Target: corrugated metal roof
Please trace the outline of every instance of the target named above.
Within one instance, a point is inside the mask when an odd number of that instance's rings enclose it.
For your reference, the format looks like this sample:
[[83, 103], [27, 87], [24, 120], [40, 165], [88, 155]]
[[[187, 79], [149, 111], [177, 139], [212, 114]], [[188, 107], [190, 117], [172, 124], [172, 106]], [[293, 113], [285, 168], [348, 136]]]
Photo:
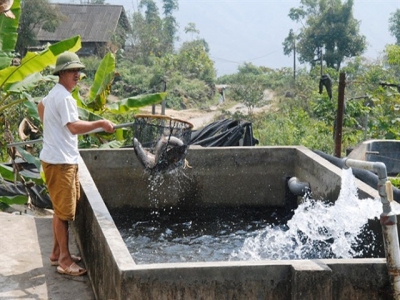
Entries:
[[60, 12], [65, 16], [65, 20], [62, 20], [55, 32], [48, 32], [40, 28], [36, 28], [36, 36], [38, 41], [58, 41], [66, 39], [80, 34], [82, 42], [106, 42], [110, 41], [112, 35], [117, 28], [118, 22], [121, 17], [127, 20], [123, 6], [119, 5], [88, 5], [72, 4], [57, 3], [51, 4], [57, 6]]

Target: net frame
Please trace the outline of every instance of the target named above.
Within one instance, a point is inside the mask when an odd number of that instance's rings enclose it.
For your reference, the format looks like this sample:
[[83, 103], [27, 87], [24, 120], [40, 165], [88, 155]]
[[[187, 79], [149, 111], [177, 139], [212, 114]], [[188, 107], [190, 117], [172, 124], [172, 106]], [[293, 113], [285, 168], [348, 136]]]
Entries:
[[143, 114], [134, 115], [135, 121], [133, 126], [134, 130], [134, 136], [143, 146], [153, 152], [155, 146], [157, 142], [163, 134], [169, 142], [171, 135], [181, 140], [185, 146], [189, 144], [191, 137], [191, 133], [193, 126], [190, 122], [183, 120], [163, 115]]
[[133, 126], [134, 130], [134, 139], [137, 139], [143, 148], [148, 152], [153, 154], [155, 158], [155, 165], [153, 166], [143, 163], [143, 155], [139, 155], [135, 149], [135, 152], [145, 168], [150, 174], [155, 174], [168, 172], [180, 167], [185, 168], [188, 164], [186, 158], [193, 126], [190, 122], [163, 115], [141, 114], [135, 116], [135, 121]]

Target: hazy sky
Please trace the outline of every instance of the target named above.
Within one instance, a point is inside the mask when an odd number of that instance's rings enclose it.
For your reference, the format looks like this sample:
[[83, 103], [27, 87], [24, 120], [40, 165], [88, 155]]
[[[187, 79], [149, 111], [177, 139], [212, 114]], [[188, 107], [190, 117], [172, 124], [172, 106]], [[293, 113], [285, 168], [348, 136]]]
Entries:
[[[219, 76], [236, 72], [239, 65], [247, 62], [272, 68], [293, 67], [293, 57], [283, 56], [283, 48], [282, 44], [290, 29], [296, 30], [299, 26], [287, 16], [291, 7], [299, 7], [300, 1], [294, 0], [179, 0], [179, 10], [174, 14], [180, 27], [180, 43], [192, 37], [183, 33], [184, 27], [190, 22], [195, 23], [197, 28], [200, 32], [200, 37], [206, 40], [210, 48], [210, 57], [214, 62]], [[400, 0], [354, 0], [353, 14], [356, 19], [360, 21], [360, 32], [367, 37], [368, 49], [364, 56], [373, 60], [380, 56], [386, 44], [391, 44], [395, 43], [395, 38], [389, 34], [388, 23], [390, 15], [400, 8]], [[139, 0], [107, 0], [105, 3], [123, 5], [128, 14], [132, 13], [137, 7]], [[51, 2], [64, 2], [80, 4], [80, 0], [55, 0]]]

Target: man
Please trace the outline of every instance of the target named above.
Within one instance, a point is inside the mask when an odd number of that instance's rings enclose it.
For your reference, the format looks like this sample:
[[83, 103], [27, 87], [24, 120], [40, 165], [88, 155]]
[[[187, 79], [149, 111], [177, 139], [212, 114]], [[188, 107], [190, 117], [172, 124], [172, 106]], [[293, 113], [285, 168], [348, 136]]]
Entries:
[[84, 121], [79, 119], [76, 102], [70, 93], [77, 84], [80, 77], [80, 71], [85, 68], [77, 55], [71, 52], [63, 52], [57, 59], [53, 74], [59, 76], [59, 80], [49, 93], [38, 105], [39, 116], [43, 124], [44, 131], [43, 146], [40, 157], [54, 211], [53, 222], [54, 245], [50, 257], [51, 264], [56, 266], [59, 273], [77, 276], [85, 274], [86, 270], [77, 264], [81, 258], [70, 254], [68, 243], [68, 222], [75, 220], [76, 205], [79, 198], [78, 160], [80, 155], [78, 149], [78, 134], [82, 134], [101, 127], [105, 132], [114, 132], [114, 124], [108, 120]]

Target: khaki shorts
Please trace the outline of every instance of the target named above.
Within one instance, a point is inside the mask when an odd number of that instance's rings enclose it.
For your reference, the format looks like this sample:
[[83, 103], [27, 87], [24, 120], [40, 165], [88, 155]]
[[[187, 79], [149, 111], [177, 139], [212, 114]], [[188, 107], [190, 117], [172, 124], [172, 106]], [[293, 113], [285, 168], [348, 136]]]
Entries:
[[76, 207], [80, 197], [80, 187], [78, 175], [78, 164], [49, 164], [42, 161], [41, 162], [45, 177], [54, 212], [61, 220], [67, 221], [71, 221], [75, 219]]

